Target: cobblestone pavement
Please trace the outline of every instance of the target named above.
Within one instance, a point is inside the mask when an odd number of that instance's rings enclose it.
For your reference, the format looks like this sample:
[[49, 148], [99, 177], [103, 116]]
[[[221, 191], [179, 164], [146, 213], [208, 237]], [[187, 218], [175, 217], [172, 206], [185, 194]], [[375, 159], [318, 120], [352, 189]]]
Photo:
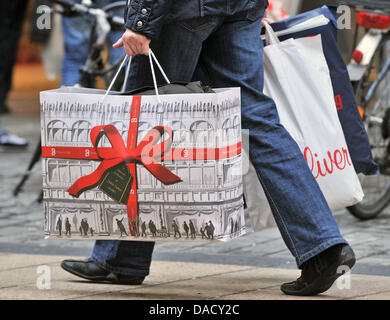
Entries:
[[[41, 184], [40, 161], [35, 167], [23, 191], [16, 200], [12, 195], [12, 191], [24, 172], [39, 138], [39, 116], [7, 116], [1, 118], [1, 122], [12, 131], [30, 140], [30, 147], [26, 150], [14, 150], [0, 149], [0, 252], [52, 255], [88, 256], [93, 245], [93, 241], [59, 240], [43, 240], [43, 206], [35, 201], [39, 194]], [[182, 243], [162, 242], [157, 244], [154, 255], [154, 260], [170, 261], [194, 262], [294, 269], [296, 267], [294, 259], [287, 250], [276, 227], [253, 233], [227, 243], [212, 242], [206, 243]], [[376, 219], [369, 221], [358, 221], [345, 210], [335, 211], [335, 216], [342, 233], [354, 248], [358, 261], [353, 273], [390, 276], [390, 209], [388, 209]]]

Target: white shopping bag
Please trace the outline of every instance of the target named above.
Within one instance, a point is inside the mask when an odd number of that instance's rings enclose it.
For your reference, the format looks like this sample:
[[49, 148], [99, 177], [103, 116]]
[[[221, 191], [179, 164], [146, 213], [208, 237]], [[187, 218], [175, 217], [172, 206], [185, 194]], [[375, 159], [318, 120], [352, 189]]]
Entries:
[[280, 121], [298, 144], [331, 209], [337, 209], [353, 205], [362, 200], [363, 192], [358, 178], [353, 166], [340, 122], [338, 118], [329, 71], [323, 52], [322, 46], [321, 35], [299, 39], [291, 39], [280, 42], [270, 26], [266, 23], [266, 35], [269, 45], [264, 48], [265, 93], [274, 99], [280, 117]]
[[[264, 73], [265, 84], [264, 93], [274, 99], [281, 122], [299, 146], [331, 209], [338, 209], [353, 205], [361, 201], [364, 195], [357, 175], [352, 164], [342, 128], [338, 118], [329, 71], [323, 52], [322, 46], [321, 35], [299, 39], [291, 39], [281, 42], [270, 26], [266, 23], [266, 31], [267, 45], [264, 49]], [[252, 228], [256, 231], [274, 225], [270, 208], [260, 183], [254, 171], [249, 169], [248, 173], [244, 176], [244, 194], [247, 205], [246, 213], [250, 218]]]

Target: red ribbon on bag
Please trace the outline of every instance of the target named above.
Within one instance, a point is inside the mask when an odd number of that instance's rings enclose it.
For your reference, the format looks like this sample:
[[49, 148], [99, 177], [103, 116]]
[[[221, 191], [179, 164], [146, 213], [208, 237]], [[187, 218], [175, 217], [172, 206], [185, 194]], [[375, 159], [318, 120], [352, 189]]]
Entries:
[[[172, 129], [164, 126], [157, 126], [151, 129], [137, 146], [138, 125], [141, 96], [134, 96], [132, 102], [128, 135], [127, 146], [125, 146], [123, 139], [114, 125], [103, 125], [92, 128], [90, 135], [93, 146], [98, 157], [102, 161], [96, 170], [90, 174], [79, 178], [67, 191], [73, 196], [78, 197], [83, 191], [96, 185], [102, 178], [105, 172], [110, 169], [123, 162], [126, 164], [134, 178], [132, 184], [127, 204], [127, 211], [130, 231], [133, 236], [139, 230], [134, 230], [130, 222], [136, 220], [138, 213], [137, 191], [136, 178], [136, 164], [138, 163], [144, 166], [158, 179], [165, 184], [171, 184], [181, 182], [181, 178], [156, 161], [161, 159], [162, 155], [170, 149], [172, 140]], [[110, 148], [102, 148], [98, 147], [98, 143], [103, 136], [107, 137], [113, 147]], [[169, 137], [157, 145], [158, 140], [163, 137], [166, 132]]]

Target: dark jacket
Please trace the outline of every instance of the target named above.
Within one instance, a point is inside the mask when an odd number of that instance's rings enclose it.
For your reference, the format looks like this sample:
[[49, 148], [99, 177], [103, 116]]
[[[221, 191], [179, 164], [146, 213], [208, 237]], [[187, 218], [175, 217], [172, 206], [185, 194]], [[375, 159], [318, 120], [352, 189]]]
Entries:
[[125, 24], [127, 28], [144, 35], [150, 39], [158, 39], [162, 26], [172, 22], [207, 16], [221, 15], [224, 16], [233, 15], [239, 12], [255, 8], [261, 9], [268, 5], [268, 0], [128, 0], [128, 6], [125, 12]]

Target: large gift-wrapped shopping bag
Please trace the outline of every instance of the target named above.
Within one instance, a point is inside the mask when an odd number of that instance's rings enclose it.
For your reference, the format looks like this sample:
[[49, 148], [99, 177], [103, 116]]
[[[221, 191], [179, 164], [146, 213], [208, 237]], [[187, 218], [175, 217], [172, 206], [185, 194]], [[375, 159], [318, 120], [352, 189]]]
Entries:
[[104, 91], [93, 89], [61, 88], [40, 92], [43, 168], [43, 186], [45, 215], [44, 224], [45, 235], [49, 238], [78, 239], [165, 240], [197, 241], [202, 240], [229, 240], [245, 233], [241, 163], [241, 135], [240, 88], [216, 89], [211, 93], [130, 96], [112, 93], [103, 98]]

